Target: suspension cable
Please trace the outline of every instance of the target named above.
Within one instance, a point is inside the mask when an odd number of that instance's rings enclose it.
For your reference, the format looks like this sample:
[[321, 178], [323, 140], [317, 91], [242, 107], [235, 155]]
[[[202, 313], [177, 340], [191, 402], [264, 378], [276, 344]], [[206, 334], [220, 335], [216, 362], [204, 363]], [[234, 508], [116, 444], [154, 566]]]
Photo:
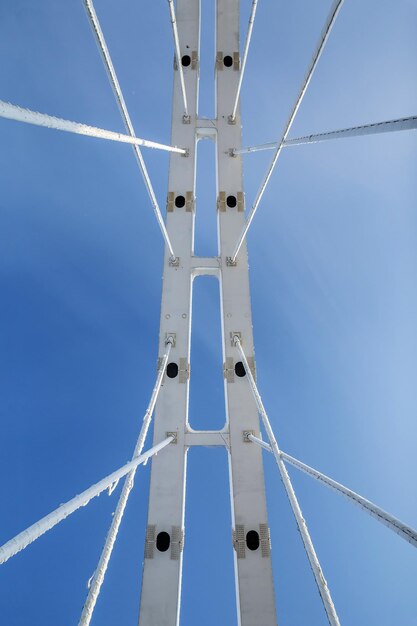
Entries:
[[[121, 115], [128, 133], [133, 137], [135, 133], [134, 129], [112, 61], [105, 40], [92, 0], [83, 0], [89, 20], [111, 84], [115, 96], [118, 104]], [[154, 212], [164, 239], [169, 251], [171, 261], [175, 261], [176, 257], [153, 189], [145, 163], [141, 152], [139, 146], [132, 146], [153, 207]]]
[[245, 369], [248, 381], [270, 442], [271, 447], [292, 509], [302, 538], [305, 549], [327, 616], [329, 622], [331, 626], [341, 626], [339, 621], [330, 593], [327, 583], [325, 579], [304, 518], [288, 473], [285, 465], [281, 457], [281, 453], [279, 448], [266, 412], [246, 357], [241, 345], [240, 338], [236, 335], [233, 340], [240, 353]]
[[[360, 136], [417, 129], [417, 115], [412, 117], [402, 118], [386, 121], [373, 123], [331, 131], [314, 134], [288, 139], [284, 142], [283, 147], [286, 147], [316, 143], [327, 140]], [[276, 142], [273, 142], [247, 147], [233, 151], [233, 156], [260, 151], [276, 149], [278, 145]]]
[[170, 15], [170, 20], [172, 25], [172, 29], [174, 42], [175, 51], [177, 67], [179, 73], [184, 109], [184, 114], [185, 118], [189, 118], [188, 106], [187, 101], [185, 82], [184, 73], [182, 64], [181, 59], [181, 55], [179, 38], [178, 31], [177, 22], [175, 13], [174, 0], [168, 0]]
[[311, 61], [307, 72], [296, 100], [277, 146], [276, 151], [270, 164], [264, 179], [261, 185], [239, 238], [231, 258], [232, 265], [236, 262], [236, 258], [249, 229], [258, 207], [272, 174], [292, 125], [306, 92], [320, 57], [326, 44], [331, 31], [344, 0], [334, 0], [322, 32], [320, 36], [319, 42]]
[[235, 121], [238, 104], [246, 65], [247, 57], [248, 57], [249, 47], [252, 35], [258, 0], [253, 0], [252, 5], [251, 11], [249, 19], [248, 28], [245, 44], [238, 84], [233, 107], [232, 113], [230, 117], [230, 121], [233, 122]]
[[[417, 531], [405, 524], [397, 518], [388, 513], [370, 501], [338, 482], [308, 465], [289, 455], [282, 451], [280, 451], [281, 458], [303, 472], [324, 484], [364, 510], [371, 516], [400, 536], [415, 547], [417, 547]], [[272, 449], [270, 445], [252, 434], [248, 432], [247, 439], [257, 444], [272, 453]]]
[[[136, 468], [133, 468], [126, 477], [112, 520], [98, 564], [90, 584], [89, 591], [82, 612], [79, 622], [79, 626], [89, 626], [105, 575], [126, 506], [128, 498], [133, 487]], [[172, 337], [169, 337], [166, 343], [167, 348], [159, 368], [157, 377], [150, 401], [144, 416], [143, 422], [137, 442], [134, 449], [133, 458], [139, 455], [143, 448], [150, 424], [155, 405], [158, 397], [173, 341]]]
[[57, 130], [108, 140], [151, 148], [182, 154], [186, 154], [186, 150], [181, 148], [166, 145], [129, 135], [103, 129], [41, 113], [0, 100], [0, 117], [12, 120]]
[[161, 442], [151, 448], [145, 453], [135, 458], [97, 483], [93, 485], [66, 503], [61, 505], [55, 510], [16, 536], [0, 547], [0, 564], [4, 563], [10, 558], [22, 550], [71, 514], [79, 508], [87, 505], [93, 498], [97, 496], [116, 482], [122, 477], [135, 469], [138, 465], [142, 464], [169, 444], [173, 440], [173, 436], [169, 436]]

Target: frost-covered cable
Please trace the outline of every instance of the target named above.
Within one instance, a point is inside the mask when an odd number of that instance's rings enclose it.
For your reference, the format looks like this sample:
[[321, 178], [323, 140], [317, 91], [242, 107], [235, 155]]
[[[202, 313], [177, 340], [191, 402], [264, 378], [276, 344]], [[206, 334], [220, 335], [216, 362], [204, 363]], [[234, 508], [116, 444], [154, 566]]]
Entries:
[[0, 564], [4, 563], [10, 558], [22, 550], [71, 514], [79, 508], [88, 504], [90, 500], [101, 493], [124, 476], [146, 461], [169, 444], [174, 439], [171, 435], [164, 440], [151, 448], [145, 453], [137, 457], [92, 486], [66, 503], [61, 505], [55, 510], [16, 536], [0, 547]]
[[[116, 98], [123, 121], [128, 132], [131, 136], [135, 136], [135, 132], [111, 58], [92, 0], [83, 0], [90, 23], [110, 81], [112, 87]], [[174, 261], [176, 257], [154, 192], [146, 166], [141, 152], [139, 146], [133, 146], [136, 158], [146, 186], [159, 226], [169, 251], [171, 260]]]
[[[134, 467], [131, 472], [126, 476], [123, 486], [102, 551], [97, 567], [90, 582], [88, 594], [85, 602], [79, 622], [79, 626], [89, 626], [105, 575], [127, 502], [129, 496], [134, 484], [134, 479], [136, 470]], [[133, 458], [137, 457], [142, 451], [161, 386], [173, 341], [171, 337], [169, 337], [166, 344], [167, 348], [159, 368], [157, 377], [150, 401], [144, 416], [143, 422], [137, 442], [133, 454]]]
[[249, 49], [254, 23], [258, 1], [259, 0], [253, 0], [249, 19], [248, 28], [244, 49], [238, 84], [231, 116], [231, 121], [235, 120], [239, 99], [244, 75]]
[[320, 37], [318, 45], [314, 53], [296, 100], [277, 146], [275, 153], [250, 211], [231, 258], [232, 263], [234, 263], [249, 229], [261, 200], [272, 174], [292, 125], [306, 92], [320, 57], [326, 44], [331, 31], [344, 0], [334, 0]]
[[41, 113], [0, 100], [0, 117], [12, 120], [71, 133], [128, 144], [147, 147], [182, 154], [186, 154], [186, 150], [181, 148], [174, 147], [129, 135], [103, 129]]
[[[417, 129], [417, 115], [412, 117], [402, 118], [386, 121], [373, 123], [331, 131], [319, 133], [288, 139], [284, 142], [283, 147], [295, 146], [321, 142], [328, 140], [361, 136]], [[247, 147], [233, 151], [233, 156], [243, 154], [260, 151], [276, 149], [279, 145], [275, 142], [271, 142], [254, 146]]]
[[239, 337], [235, 335], [234, 340], [234, 344], [238, 349], [244, 365], [248, 381], [267, 434], [279, 471], [301, 535], [305, 549], [327, 616], [329, 622], [331, 626], [341, 626], [339, 621], [330, 593], [327, 583], [325, 579], [304, 518], [288, 473], [284, 463], [281, 457], [281, 453], [275, 437], [255, 381], [243, 350]]
[[[405, 524], [397, 518], [388, 513], [370, 501], [338, 482], [308, 465], [289, 455], [282, 451], [280, 451], [281, 458], [301, 471], [312, 477], [338, 493], [354, 504], [358, 506], [379, 522], [389, 528], [398, 535], [417, 548], [417, 531]], [[247, 438], [272, 453], [272, 449], [269, 444], [248, 432]]]
[[188, 107], [186, 93], [185, 81], [183, 68], [182, 64], [178, 31], [174, 4], [174, 0], [168, 0], [170, 15], [170, 19], [172, 27], [176, 59], [178, 72], [179, 72], [181, 89], [184, 107], [184, 115], [188, 118]]

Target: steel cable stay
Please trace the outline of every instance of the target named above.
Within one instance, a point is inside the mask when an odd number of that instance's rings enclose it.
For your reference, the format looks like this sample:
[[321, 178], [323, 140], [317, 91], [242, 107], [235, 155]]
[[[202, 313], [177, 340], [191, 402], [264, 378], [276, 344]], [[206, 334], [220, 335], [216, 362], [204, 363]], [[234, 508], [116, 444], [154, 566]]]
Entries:
[[248, 29], [244, 49], [238, 84], [237, 88], [232, 112], [229, 119], [231, 123], [235, 123], [236, 114], [238, 106], [242, 84], [247, 60], [252, 33], [253, 29], [257, 6], [258, 4], [258, 0], [253, 0], [248, 25]]
[[[83, 0], [90, 23], [110, 81], [123, 121], [128, 132], [133, 138], [136, 134], [132, 123], [114, 67], [111, 58], [92, 0]], [[154, 212], [164, 239], [169, 251], [171, 262], [175, 262], [176, 258], [171, 241], [166, 228], [145, 163], [139, 146], [134, 145], [133, 149], [153, 207]]]
[[[402, 118], [386, 121], [378, 122], [341, 129], [308, 135], [294, 138], [286, 139], [282, 147], [284, 148], [294, 146], [316, 143], [329, 140], [386, 133], [417, 129], [417, 116]], [[276, 149], [279, 145], [275, 142], [271, 142], [254, 146], [251, 146], [236, 150], [230, 152], [234, 156], [260, 151]]]
[[232, 254], [228, 259], [229, 265], [234, 265], [238, 254], [252, 222], [280, 155], [284, 144], [286, 140], [308, 87], [321, 55], [324, 49], [333, 26], [335, 22], [344, 0], [334, 0], [330, 10], [320, 37], [319, 42], [314, 53], [301, 87], [281, 137], [277, 143], [277, 147], [274, 155], [248, 215], [247, 219]]
[[184, 110], [184, 122], [188, 123], [190, 118], [189, 117], [184, 74], [181, 55], [179, 38], [174, 4], [174, 0], [168, 0], [169, 9], [170, 13], [170, 19], [172, 27], [173, 36], [177, 68], [179, 72], [181, 89], [182, 96], [183, 100]]
[[145, 453], [135, 458], [67, 502], [61, 505], [56, 509], [20, 533], [0, 547], [0, 564], [4, 563], [13, 556], [25, 548], [41, 536], [81, 507], [85, 506], [95, 497], [110, 487], [121, 478], [133, 470], [135, 470], [138, 465], [146, 463], [147, 460], [156, 454], [173, 441], [173, 436], [169, 436], [156, 445], [152, 447]]
[[[85, 602], [79, 622], [79, 626], [89, 626], [105, 575], [125, 509], [127, 501], [134, 484], [134, 479], [137, 467], [133, 467], [126, 477], [112, 520], [102, 551], [97, 567], [90, 581], [88, 594]], [[168, 360], [173, 343], [172, 337], [168, 337], [166, 344], [166, 351], [159, 367], [156, 381], [149, 404], [145, 413], [141, 430], [134, 449], [133, 459], [140, 455], [144, 445], [151, 421], [155, 405], [160, 391]]]
[[260, 395], [245, 354], [243, 350], [239, 336], [235, 335], [233, 341], [241, 356], [244, 366], [247, 378], [270, 443], [280, 474], [285, 489], [298, 526], [309, 562], [319, 591], [328, 620], [331, 626], [340, 626], [340, 624], [332, 598], [325, 578], [311, 539], [309, 532], [288, 473], [284, 462]]
[[[417, 548], [417, 531], [405, 524], [397, 518], [388, 513], [370, 501], [338, 482], [308, 465], [280, 450], [280, 455], [283, 460], [345, 497], [349, 501], [358, 506], [379, 522], [389, 528], [398, 535]], [[272, 453], [272, 449], [270, 445], [261, 439], [248, 432], [246, 438]]]
[[125, 134], [107, 130], [91, 126], [81, 123], [64, 119], [38, 112], [10, 103], [0, 100], [0, 117], [6, 119], [66, 132], [123, 143], [151, 148], [186, 155], [186, 150], [175, 146], [171, 146]]

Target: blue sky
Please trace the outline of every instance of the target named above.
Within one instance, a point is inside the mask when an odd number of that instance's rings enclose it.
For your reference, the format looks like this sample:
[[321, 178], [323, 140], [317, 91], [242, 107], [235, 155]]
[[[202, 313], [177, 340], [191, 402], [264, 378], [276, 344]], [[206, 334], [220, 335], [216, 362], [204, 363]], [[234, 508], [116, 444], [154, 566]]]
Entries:
[[[0, 279], [2, 302], [0, 307], [1, 543], [130, 458], [154, 381], [157, 352], [163, 245], [131, 148], [0, 120]], [[417, 290], [416, 132], [409, 132], [287, 149], [282, 157], [248, 236], [258, 383], [282, 449], [340, 480], [416, 528]], [[416, 114], [417, 4], [415, 0], [346, 0], [291, 133], [296, 135]], [[118, 131], [124, 130], [80, 0], [3, 0], [0, 5], [0, 99], [58, 116]], [[331, 492], [290, 470], [343, 626], [417, 625], [417, 554], [412, 547]], [[76, 624], [116, 501], [103, 495], [0, 568], [0, 622], [8, 626]], [[226, 454], [221, 450], [202, 450], [189, 453], [181, 626], [229, 626], [236, 623]], [[250, 145], [278, 138], [331, 4], [328, 0], [260, 1], [242, 97], [244, 143]], [[173, 50], [166, 1], [96, 0], [96, 6], [138, 135], [169, 142]], [[288, 626], [324, 626], [327, 621], [272, 458], [264, 456], [279, 623]], [[150, 466], [140, 469], [93, 621], [101, 626], [136, 624]], [[189, 420], [196, 429], [221, 426], [224, 414], [217, 284], [201, 280], [195, 283]], [[196, 254], [215, 254], [214, 149], [202, 141], [197, 179]], [[203, 0], [200, 114], [213, 116], [214, 1]], [[246, 204], [252, 201], [271, 155], [262, 153], [244, 157]], [[145, 156], [161, 207], [167, 192], [168, 156], [148, 151]], [[242, 37], [245, 32], [251, 2], [242, 0]]]

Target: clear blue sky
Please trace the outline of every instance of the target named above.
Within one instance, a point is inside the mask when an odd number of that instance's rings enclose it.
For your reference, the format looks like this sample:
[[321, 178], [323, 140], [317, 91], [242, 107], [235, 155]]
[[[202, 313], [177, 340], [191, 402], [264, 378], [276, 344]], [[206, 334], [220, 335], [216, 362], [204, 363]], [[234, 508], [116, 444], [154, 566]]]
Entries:
[[[154, 381], [158, 336], [163, 244], [130, 147], [0, 120], [0, 323], [1, 543], [130, 458]], [[417, 135], [416, 131], [288, 149], [283, 155], [249, 235], [253, 313], [259, 386], [282, 449], [350, 486], [416, 528], [417, 374]], [[417, 114], [417, 0], [346, 0], [292, 132], [297, 135]], [[0, 98], [32, 109], [118, 131], [124, 130], [80, 0], [2, 0], [0, 7]], [[340, 498], [290, 470], [343, 626], [417, 626], [417, 550]], [[0, 623], [5, 626], [68, 626], [76, 624], [116, 501], [103, 495], [0, 568]], [[226, 454], [222, 449], [190, 452], [181, 626], [231, 626], [236, 623]], [[286, 119], [330, 5], [330, 0], [261, 0], [241, 99], [245, 144], [276, 140]], [[96, 6], [138, 135], [169, 142], [173, 49], [166, 0], [96, 0]], [[292, 515], [271, 457], [264, 457], [279, 621], [282, 626], [325, 626], [326, 620]], [[93, 623], [99, 626], [134, 625], [137, 619], [150, 466], [139, 471]], [[216, 428], [223, 423], [224, 407], [217, 286], [209, 279], [195, 284], [190, 420], [193, 427]], [[202, 142], [197, 184], [196, 253], [215, 254], [214, 149]], [[214, 114], [214, 0], [203, 0], [200, 113], [209, 117]], [[246, 204], [252, 201], [271, 155], [264, 153], [245, 156]], [[146, 151], [145, 156], [162, 207], [166, 196], [168, 156]], [[250, 1], [242, 1], [242, 37], [246, 30]]]

